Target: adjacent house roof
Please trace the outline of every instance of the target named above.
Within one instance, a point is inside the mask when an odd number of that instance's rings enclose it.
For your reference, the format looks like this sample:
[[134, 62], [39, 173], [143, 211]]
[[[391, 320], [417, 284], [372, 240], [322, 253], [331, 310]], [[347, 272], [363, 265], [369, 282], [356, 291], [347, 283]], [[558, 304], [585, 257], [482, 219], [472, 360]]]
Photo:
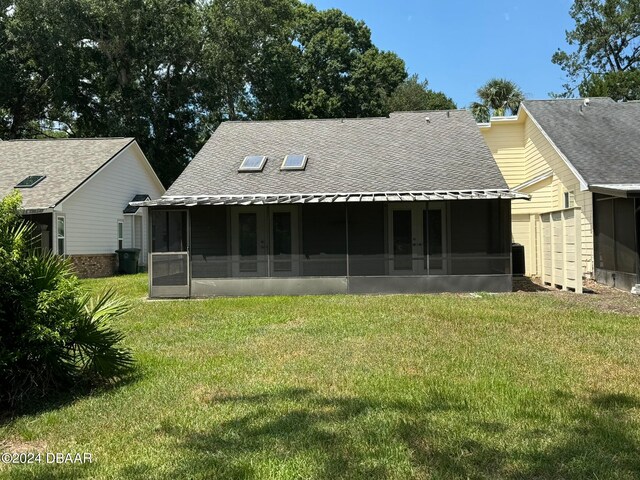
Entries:
[[640, 103], [634, 102], [618, 103], [609, 98], [593, 98], [586, 102], [582, 99], [562, 99], [531, 101], [524, 101], [523, 107], [565, 157], [579, 177], [589, 186], [596, 184], [640, 184]]
[[[224, 122], [160, 201], [146, 204], [236, 203], [275, 203], [307, 201], [361, 201], [388, 200], [389, 196], [405, 194], [407, 199], [434, 194], [434, 199], [449, 194], [458, 198], [477, 198], [486, 194], [493, 198], [511, 195], [503, 178], [470, 113], [466, 111], [453, 111], [392, 113], [390, 118], [242, 122]], [[246, 156], [264, 156], [268, 158], [261, 172], [238, 172], [239, 167]], [[284, 157], [291, 154], [307, 155], [305, 170], [280, 170]]]
[[20, 189], [23, 199], [23, 209], [28, 212], [53, 208], [88, 179], [104, 165], [135, 140], [131, 138], [101, 138], [99, 139], [66, 139], [5, 141], [0, 143], [0, 197], [9, 194], [19, 182], [30, 176], [46, 176], [33, 187]]

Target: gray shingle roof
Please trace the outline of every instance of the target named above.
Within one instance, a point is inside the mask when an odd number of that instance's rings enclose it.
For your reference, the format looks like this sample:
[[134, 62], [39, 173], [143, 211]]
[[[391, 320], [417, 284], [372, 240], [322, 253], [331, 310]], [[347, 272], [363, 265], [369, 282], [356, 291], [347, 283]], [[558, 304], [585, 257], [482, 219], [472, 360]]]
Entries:
[[0, 197], [9, 194], [20, 181], [30, 175], [46, 175], [45, 179], [32, 188], [19, 189], [22, 195], [24, 209], [42, 209], [54, 206], [58, 203], [125, 147], [133, 142], [133, 138], [103, 138], [99, 139], [70, 139], [5, 141], [0, 143]]
[[[382, 192], [481, 189], [507, 189], [506, 184], [470, 113], [466, 111], [394, 113], [388, 118], [246, 122], [224, 122], [167, 192], [167, 196], [210, 195], [238, 195], [351, 192]], [[261, 173], [239, 173], [238, 168], [246, 155], [265, 155], [269, 158]], [[279, 171], [286, 154], [307, 154], [308, 160], [305, 171]]]
[[640, 102], [617, 103], [608, 98], [591, 98], [589, 105], [580, 110], [583, 99], [566, 99], [531, 101], [525, 101], [524, 106], [560, 150], [582, 176], [588, 184], [631, 183], [640, 183]]

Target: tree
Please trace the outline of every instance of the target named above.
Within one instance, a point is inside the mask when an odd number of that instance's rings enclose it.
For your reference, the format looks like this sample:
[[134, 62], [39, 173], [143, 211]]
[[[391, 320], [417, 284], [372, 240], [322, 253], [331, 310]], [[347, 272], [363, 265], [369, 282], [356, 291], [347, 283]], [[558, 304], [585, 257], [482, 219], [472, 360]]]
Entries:
[[299, 4], [294, 39], [299, 51], [298, 72], [300, 96], [292, 103], [300, 118], [326, 118], [379, 116], [385, 113], [386, 99], [407, 76], [404, 63], [397, 55], [391, 52], [382, 52], [372, 44], [370, 29], [362, 21], [357, 21], [336, 9], [320, 11], [309, 5]]
[[428, 88], [428, 80], [420, 81], [418, 75], [414, 74], [397, 87], [388, 100], [387, 108], [388, 112], [397, 111], [441, 110], [450, 110], [458, 108], [454, 101], [442, 92], [436, 92]]
[[518, 85], [508, 79], [495, 78], [490, 80], [477, 90], [477, 95], [481, 102], [471, 103], [471, 110], [473, 114], [478, 122], [488, 122], [491, 116], [503, 116], [509, 114], [516, 115], [520, 104], [524, 99], [524, 95]]
[[609, 72], [602, 75], [593, 75], [589, 78], [585, 79], [579, 86], [579, 92], [582, 97], [610, 97], [617, 101], [623, 101], [636, 100], [640, 99], [640, 70], [635, 69], [622, 72]]
[[124, 337], [110, 326], [110, 322], [127, 311], [129, 306], [109, 291], [96, 298], [91, 298], [82, 291], [68, 261], [52, 253], [38, 252], [31, 248], [36, 226], [21, 219], [18, 213], [21, 201], [19, 194], [15, 193], [0, 201], [0, 328], [0, 405], [19, 406], [27, 399], [80, 385], [100, 385], [129, 373], [133, 366], [133, 359], [130, 352], [119, 345]]
[[30, 138], [63, 134], [74, 137], [135, 136], [164, 184], [171, 184], [219, 123], [226, 120], [377, 116], [386, 114], [387, 99], [406, 77], [404, 62], [394, 53], [381, 51], [372, 44], [369, 27], [337, 10], [320, 11], [297, 0], [0, 0], [0, 138]]
[[[632, 91], [637, 91], [636, 77], [633, 73], [629, 76], [622, 73], [637, 70], [640, 64], [640, 0], [575, 0], [570, 10], [570, 14], [575, 23], [575, 29], [565, 32], [568, 45], [576, 47], [575, 51], [569, 52], [558, 49], [552, 57], [552, 62], [558, 65], [568, 75], [568, 83], [564, 85], [564, 91], [558, 96], [572, 96], [578, 86], [582, 93], [590, 90], [590, 82], [599, 85], [598, 91], [606, 94], [608, 90], [602, 90], [602, 86], [614, 86], [620, 79], [625, 78], [624, 83], [633, 82]], [[604, 80], [605, 75], [612, 72], [616, 74]]]

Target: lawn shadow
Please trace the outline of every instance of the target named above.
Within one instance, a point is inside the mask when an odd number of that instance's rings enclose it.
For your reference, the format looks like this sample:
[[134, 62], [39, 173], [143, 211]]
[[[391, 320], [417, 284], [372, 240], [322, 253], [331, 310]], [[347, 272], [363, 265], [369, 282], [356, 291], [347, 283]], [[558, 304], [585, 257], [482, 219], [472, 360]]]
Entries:
[[[323, 396], [313, 390], [292, 388], [277, 392], [245, 396], [217, 396], [208, 400], [211, 407], [232, 405], [240, 413], [207, 431], [186, 431], [165, 421], [160, 430], [176, 441], [181, 460], [166, 478], [251, 478], [269, 476], [284, 478], [300, 476], [322, 479], [361, 479], [422, 477], [445, 478], [612, 478], [612, 473], [631, 478], [640, 471], [640, 460], [634, 435], [634, 425], [626, 419], [627, 410], [638, 407], [638, 398], [618, 394], [594, 394], [588, 404], [583, 404], [559, 431], [535, 428], [521, 434], [524, 440], [536, 437], [541, 448], [511, 449], [501, 438], [509, 433], [509, 425], [495, 421], [479, 422], [471, 420], [470, 407], [463, 399], [435, 395], [424, 398], [419, 403], [354, 397]], [[437, 418], [451, 415], [468, 418], [468, 435], [447, 431], [433, 421]]]
[[84, 384], [80, 384], [74, 385], [64, 391], [55, 391], [49, 392], [42, 396], [33, 395], [24, 399], [20, 404], [12, 407], [0, 404], [0, 427], [8, 425], [20, 418], [20, 417], [36, 415], [68, 406], [86, 397], [98, 397], [104, 394], [122, 387], [136, 383], [142, 378], [142, 371], [135, 366], [133, 371], [122, 378], [104, 384], [99, 386]]

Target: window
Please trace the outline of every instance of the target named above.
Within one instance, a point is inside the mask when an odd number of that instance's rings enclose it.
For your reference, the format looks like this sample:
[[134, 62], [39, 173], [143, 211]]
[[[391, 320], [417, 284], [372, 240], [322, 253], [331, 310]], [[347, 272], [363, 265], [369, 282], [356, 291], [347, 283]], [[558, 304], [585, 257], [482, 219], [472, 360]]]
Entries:
[[246, 156], [242, 162], [238, 170], [240, 172], [258, 172], [262, 171], [267, 160], [267, 156]]
[[568, 209], [566, 208], [571, 208], [573, 205], [573, 199], [574, 195], [573, 192], [564, 192], [563, 199], [563, 208]]
[[47, 177], [43, 175], [32, 175], [27, 177], [16, 185], [16, 188], [31, 188], [33, 187], [43, 180], [43, 179]]
[[123, 221], [118, 219], [117, 224], [117, 241], [118, 249], [122, 249], [123, 247]]
[[57, 253], [61, 255], [65, 255], [65, 218], [61, 216], [57, 216], [57, 229], [56, 233], [57, 237]]
[[281, 166], [281, 170], [304, 170], [306, 167], [307, 159], [307, 155], [287, 155], [284, 160]]

